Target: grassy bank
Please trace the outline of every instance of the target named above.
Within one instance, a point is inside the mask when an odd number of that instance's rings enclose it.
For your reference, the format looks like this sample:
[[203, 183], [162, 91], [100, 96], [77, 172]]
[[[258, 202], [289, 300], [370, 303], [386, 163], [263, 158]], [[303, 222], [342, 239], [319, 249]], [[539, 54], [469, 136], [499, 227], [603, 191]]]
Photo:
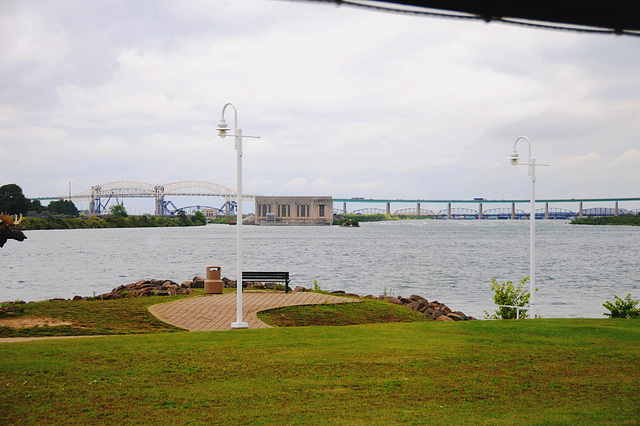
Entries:
[[[13, 314], [0, 316], [0, 337], [28, 337], [127, 334], [181, 331], [183, 330], [162, 322], [149, 313], [148, 307], [155, 304], [168, 302], [191, 296], [153, 296], [151, 297], [127, 298], [116, 300], [52, 300], [18, 305], [19, 311]], [[21, 322], [27, 325], [34, 323], [42, 324], [19, 328], [7, 326], [3, 326], [3, 319]], [[66, 323], [69, 325], [54, 325], [60, 323]], [[44, 318], [48, 321], [37, 321]]]
[[600, 225], [621, 225], [640, 226], [640, 215], [621, 215], [623, 216], [600, 217], [586, 217], [575, 219], [570, 222], [573, 224]]
[[72, 218], [59, 218], [52, 216], [45, 218], [38, 218], [24, 217], [21, 224], [28, 230], [59, 229], [78, 229], [101, 228], [122, 228], [145, 227], [162, 227], [185, 226], [193, 226], [204, 225], [205, 222], [195, 221], [188, 217], [175, 217], [175, 218], [151, 216], [131, 216], [125, 217], [107, 216], [103, 218], [92, 217]]
[[399, 322], [413, 322], [428, 321], [425, 316], [413, 310], [376, 299], [364, 299], [359, 303], [309, 305], [277, 308], [258, 313], [258, 317], [267, 324], [279, 327], [295, 327], [325, 325], [338, 326]]
[[637, 424], [640, 413], [640, 321], [627, 320], [586, 320], [481, 321], [450, 323], [429, 322], [332, 327], [281, 328], [219, 332], [163, 333], [0, 344], [3, 361], [0, 367], [0, 417], [4, 424], [365, 424], [444, 424], [452, 422], [478, 424], [587, 424], [616, 423]]
[[[162, 322], [149, 313], [148, 306], [204, 295], [201, 288], [195, 294], [178, 296], [157, 296], [119, 299], [115, 300], [53, 300], [17, 305], [18, 312], [0, 316], [0, 337], [29, 337], [62, 336], [130, 334], [185, 331]], [[262, 320], [271, 325], [285, 327], [324, 325], [347, 325], [377, 323], [426, 321], [424, 316], [410, 309], [378, 300], [365, 299], [360, 304], [332, 304], [288, 307], [265, 311], [258, 314]], [[2, 324], [5, 319], [28, 325], [39, 324], [20, 328]], [[225, 293], [236, 292], [232, 289], [224, 289]]]

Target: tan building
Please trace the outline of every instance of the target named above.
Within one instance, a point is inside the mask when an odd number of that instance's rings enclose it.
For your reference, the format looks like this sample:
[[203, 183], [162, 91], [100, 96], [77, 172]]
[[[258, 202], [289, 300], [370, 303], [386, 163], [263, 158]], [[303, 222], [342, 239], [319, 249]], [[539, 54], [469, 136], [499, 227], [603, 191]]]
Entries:
[[328, 196], [255, 196], [256, 225], [331, 225], [333, 222], [333, 202], [332, 197]]
[[203, 209], [203, 212], [208, 222], [209, 221], [215, 219], [218, 215], [218, 209], [214, 209], [206, 208], [208, 209]]

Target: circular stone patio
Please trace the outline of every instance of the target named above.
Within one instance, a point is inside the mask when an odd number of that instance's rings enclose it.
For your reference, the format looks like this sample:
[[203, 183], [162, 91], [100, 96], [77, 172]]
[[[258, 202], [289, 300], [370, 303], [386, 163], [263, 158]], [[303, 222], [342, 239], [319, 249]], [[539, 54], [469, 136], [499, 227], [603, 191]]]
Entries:
[[[237, 298], [236, 293], [227, 293], [190, 298], [149, 307], [149, 311], [163, 322], [192, 331], [206, 331], [231, 330], [231, 323], [236, 321], [236, 308]], [[270, 326], [259, 319], [257, 313], [264, 310], [287, 306], [333, 303], [345, 303], [360, 302], [356, 299], [309, 292], [294, 292], [286, 293], [266, 291], [243, 291], [243, 321], [248, 323], [249, 328], [270, 328]]]

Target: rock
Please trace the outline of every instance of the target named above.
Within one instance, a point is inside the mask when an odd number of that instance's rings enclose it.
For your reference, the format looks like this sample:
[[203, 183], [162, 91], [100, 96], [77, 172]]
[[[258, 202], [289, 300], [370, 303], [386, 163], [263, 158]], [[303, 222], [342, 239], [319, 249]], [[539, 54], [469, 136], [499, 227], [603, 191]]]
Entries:
[[422, 303], [419, 301], [414, 301], [407, 305], [408, 309], [409, 308], [415, 311], [416, 311], [420, 312], [421, 310], [423, 311], [429, 307], [423, 303]]
[[236, 282], [235, 280], [231, 280], [225, 277], [224, 277], [220, 280], [224, 283], [224, 287], [227, 288], [235, 288], [237, 287]]
[[308, 290], [305, 287], [301, 286], [296, 286], [293, 290], [293, 292], [305, 292]]
[[455, 313], [450, 313], [446, 315], [448, 317], [455, 321], [460, 321], [464, 320], [463, 317]]
[[434, 320], [439, 321], [454, 321], [453, 319], [445, 315], [440, 315]]
[[420, 302], [426, 305], [428, 305], [429, 302], [424, 297], [417, 295], [413, 295], [409, 296], [410, 301], [411, 300]]
[[205, 279], [201, 277], [197, 276], [195, 276], [192, 280], [190, 286], [192, 288], [204, 288], [204, 283]]
[[441, 312], [437, 310], [432, 310], [434, 311], [430, 314], [430, 318], [434, 319], [432, 320], [436, 320], [441, 316], [443, 316], [442, 312]]
[[459, 311], [454, 311], [453, 314], [455, 314], [461, 318], [461, 320], [467, 320], [468, 318], [463, 312]]

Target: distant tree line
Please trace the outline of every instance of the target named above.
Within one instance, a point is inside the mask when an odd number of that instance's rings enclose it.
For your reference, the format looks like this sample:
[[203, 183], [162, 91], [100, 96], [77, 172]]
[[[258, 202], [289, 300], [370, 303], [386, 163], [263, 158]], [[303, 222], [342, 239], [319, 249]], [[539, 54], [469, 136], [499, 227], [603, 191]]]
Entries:
[[52, 201], [48, 206], [43, 207], [39, 200], [33, 200], [27, 199], [24, 195], [21, 187], [15, 184], [8, 184], [0, 187], [0, 212], [4, 212], [11, 215], [17, 215], [22, 214], [26, 216], [28, 211], [32, 211], [39, 213], [45, 210], [52, 214], [59, 214], [73, 216], [77, 216], [79, 212], [73, 202], [69, 200], [60, 200]]
[[190, 218], [186, 216], [182, 217], [179, 214], [176, 218], [151, 216], [126, 216], [128, 217], [110, 215], [103, 218], [59, 218], [54, 216], [50, 216], [46, 218], [24, 218], [22, 224], [28, 230], [57, 229], [75, 229], [98, 228], [134, 228], [151, 227], [200, 226], [206, 224], [206, 219], [201, 212], [197, 212], [194, 216]]
[[640, 226], [640, 214], [628, 214], [626, 215], [613, 216], [601, 217], [585, 217], [577, 219], [572, 220], [571, 224], [599, 225], [623, 225]]
[[[156, 227], [179, 226], [198, 226], [205, 225], [207, 221], [203, 213], [199, 211], [189, 218], [184, 211], [180, 210], [175, 218], [144, 216], [129, 216], [124, 206], [120, 205], [110, 206], [110, 215], [103, 218], [60, 218], [52, 216], [42, 218], [24, 217], [22, 224], [28, 230], [47, 229], [105, 228], [128, 227]], [[26, 216], [29, 211], [40, 213], [47, 210], [51, 215], [78, 216], [79, 211], [71, 200], [58, 200], [50, 202], [48, 206], [42, 206], [38, 200], [30, 200], [25, 197], [21, 187], [15, 184], [8, 184], [0, 187], [0, 213], [6, 213], [10, 215], [21, 215]]]

